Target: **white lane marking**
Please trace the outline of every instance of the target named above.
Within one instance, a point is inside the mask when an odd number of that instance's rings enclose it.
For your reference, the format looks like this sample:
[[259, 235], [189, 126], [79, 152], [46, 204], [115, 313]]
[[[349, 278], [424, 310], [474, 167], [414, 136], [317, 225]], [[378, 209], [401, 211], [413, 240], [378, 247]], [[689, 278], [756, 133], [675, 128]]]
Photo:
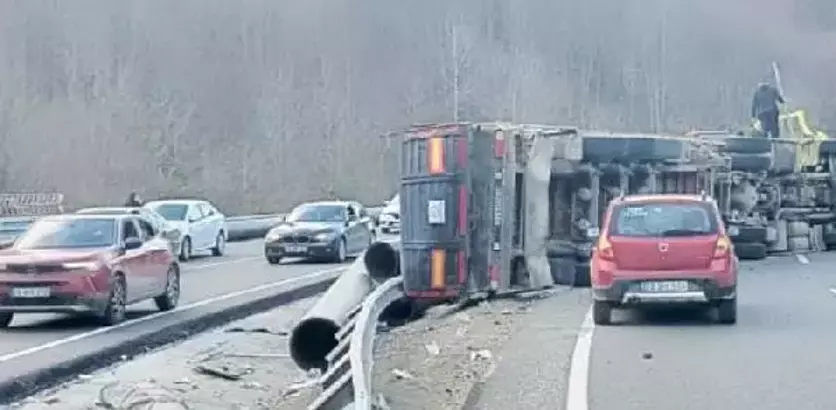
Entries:
[[805, 255], [801, 254], [796, 254], [795, 256], [798, 262], [805, 265], [810, 263], [810, 261]]
[[836, 295], [836, 288], [831, 288], [829, 289], [830, 293], [832, 293], [835, 297]]
[[263, 258], [260, 256], [251, 256], [249, 257], [242, 257], [234, 259], [221, 261], [217, 262], [195, 265], [190, 265], [181, 263], [181, 270], [185, 272], [190, 271], [198, 270], [231, 264], [236, 263], [254, 260]]
[[224, 294], [182, 306], [170, 311], [164, 312], [159, 312], [128, 321], [109, 327], [103, 327], [87, 332], [81, 333], [15, 352], [0, 356], [0, 363], [15, 359], [74, 342], [86, 339], [112, 331], [159, 318], [173, 313], [186, 311], [219, 302], [285, 285], [304, 280], [328, 275], [346, 269], [347, 267], [336, 268], [318, 271], [301, 276], [260, 285], [250, 288]]
[[588, 394], [589, 372], [592, 343], [594, 331], [594, 324], [592, 316], [592, 309], [591, 306], [582, 323], [571, 358], [571, 362], [568, 383], [566, 402], [566, 410], [588, 410]]

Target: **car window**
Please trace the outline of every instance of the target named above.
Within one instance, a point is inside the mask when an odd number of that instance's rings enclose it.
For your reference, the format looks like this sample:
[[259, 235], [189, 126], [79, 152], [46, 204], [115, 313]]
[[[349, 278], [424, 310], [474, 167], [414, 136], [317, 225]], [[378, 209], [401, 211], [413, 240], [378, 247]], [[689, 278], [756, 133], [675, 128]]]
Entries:
[[137, 227], [133, 220], [129, 218], [122, 220], [122, 234], [121, 238], [123, 241], [129, 238], [134, 237], [138, 238], [143, 239], [143, 237]]
[[346, 208], [344, 205], [326, 204], [305, 204], [299, 206], [293, 210], [287, 218], [287, 222], [342, 222], [347, 220]]
[[203, 218], [203, 215], [201, 211], [198, 206], [193, 205], [191, 206], [190, 206], [187, 214], [188, 218], [188, 220], [193, 221], [199, 220]]
[[718, 230], [716, 212], [711, 205], [703, 203], [683, 203], [653, 203], [631, 204], [622, 205], [615, 208], [611, 220], [611, 234], [618, 236], [647, 237], [671, 237], [715, 234]]
[[157, 231], [151, 222], [144, 218], [138, 218], [137, 222], [143, 235], [143, 240], [148, 240], [156, 236], [158, 232]]
[[188, 206], [184, 204], [160, 204], [153, 206], [153, 211], [155, 211], [168, 221], [181, 221], [186, 220], [187, 215], [189, 210]]
[[82, 218], [78, 219], [64, 218], [45, 218], [34, 223], [20, 238], [14, 246], [19, 249], [53, 249], [99, 247], [107, 247], [115, 244], [117, 235], [117, 227], [115, 218]]

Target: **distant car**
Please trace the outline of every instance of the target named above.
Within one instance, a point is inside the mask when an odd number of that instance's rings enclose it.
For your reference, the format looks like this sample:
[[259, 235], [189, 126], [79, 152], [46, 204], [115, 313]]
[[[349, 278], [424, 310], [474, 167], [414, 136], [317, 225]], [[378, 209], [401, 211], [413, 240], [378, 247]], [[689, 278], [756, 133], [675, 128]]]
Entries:
[[154, 228], [142, 218], [132, 215], [84, 215], [74, 214], [43, 217], [21, 236], [11, 248], [0, 251], [0, 327], [9, 327], [14, 314], [51, 312], [77, 314], [92, 314], [98, 317], [104, 325], [113, 325], [125, 320], [126, 306], [152, 298], [159, 309], [165, 311], [176, 308], [180, 294], [180, 270], [167, 242], [154, 232]]
[[379, 217], [379, 226], [382, 233], [400, 233], [400, 203], [399, 196], [397, 193], [391, 200], [387, 202]]
[[179, 254], [181, 232], [158, 213], [151, 209], [136, 207], [98, 207], [94, 208], [86, 208], [76, 211], [76, 214], [123, 215], [137, 215], [146, 219], [163, 238], [169, 241], [171, 250], [175, 254]]
[[737, 287], [738, 263], [715, 202], [711, 198], [703, 196], [669, 194], [665, 195], [637, 195], [611, 201], [605, 215], [604, 224], [591, 258], [591, 279], [593, 291], [593, 319], [596, 324], [610, 324], [612, 308], [639, 307], [649, 305], [661, 306], [679, 304], [690, 304], [716, 308], [719, 322], [726, 324], [735, 324], [737, 316]]
[[270, 230], [265, 237], [265, 257], [270, 264], [278, 264], [284, 257], [297, 257], [338, 262], [343, 262], [350, 256], [359, 254], [369, 247], [375, 237], [369, 227], [368, 218], [361, 218], [354, 202], [336, 201], [324, 201], [303, 204], [295, 208], [282, 223]]
[[209, 251], [215, 256], [223, 256], [228, 235], [225, 217], [216, 207], [207, 201], [201, 200], [167, 200], [153, 201], [145, 204], [144, 208], [150, 209], [158, 213], [173, 227], [179, 230], [181, 235], [179, 240], [180, 248], [177, 254], [181, 261], [189, 261], [196, 252]]

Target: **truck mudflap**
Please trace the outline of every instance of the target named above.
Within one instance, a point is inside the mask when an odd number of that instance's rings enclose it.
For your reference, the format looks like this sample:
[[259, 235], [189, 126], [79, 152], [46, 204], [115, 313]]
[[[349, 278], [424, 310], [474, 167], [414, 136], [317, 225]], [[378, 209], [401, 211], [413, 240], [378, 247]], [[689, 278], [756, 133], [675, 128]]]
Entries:
[[553, 139], [536, 136], [531, 147], [529, 159], [524, 172], [525, 186], [525, 209], [523, 251], [526, 262], [526, 266], [530, 276], [530, 286], [535, 289], [554, 285], [547, 255], [547, 239], [549, 235], [549, 202], [548, 198], [552, 159], [555, 151], [555, 143]]

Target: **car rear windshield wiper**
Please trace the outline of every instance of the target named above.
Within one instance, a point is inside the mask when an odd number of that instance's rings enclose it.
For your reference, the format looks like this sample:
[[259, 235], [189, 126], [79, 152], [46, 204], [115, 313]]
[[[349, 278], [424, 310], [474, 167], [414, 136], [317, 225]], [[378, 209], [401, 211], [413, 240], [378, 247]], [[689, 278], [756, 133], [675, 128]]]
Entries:
[[689, 236], [711, 235], [711, 232], [701, 230], [677, 229], [672, 229], [670, 230], [666, 230], [661, 233], [661, 236], [666, 237]]

